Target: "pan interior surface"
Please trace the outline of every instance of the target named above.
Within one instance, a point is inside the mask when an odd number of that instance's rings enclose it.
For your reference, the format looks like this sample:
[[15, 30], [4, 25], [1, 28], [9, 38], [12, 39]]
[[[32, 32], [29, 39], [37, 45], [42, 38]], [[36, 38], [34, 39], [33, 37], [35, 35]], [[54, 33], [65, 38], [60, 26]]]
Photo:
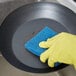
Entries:
[[45, 68], [49, 66], [44, 65], [40, 62], [39, 57], [34, 56], [34, 55], [26, 50], [24, 46], [25, 43], [34, 36], [43, 28], [47, 25], [49, 27], [53, 29], [58, 32], [65, 31], [67, 31], [67, 29], [65, 29], [65, 27], [55, 21], [48, 19], [36, 19], [38, 20], [33, 20], [29, 22], [25, 23], [17, 29], [13, 37], [12, 44], [13, 50], [15, 51], [13, 51], [16, 57], [22, 62], [26, 65], [34, 68]]

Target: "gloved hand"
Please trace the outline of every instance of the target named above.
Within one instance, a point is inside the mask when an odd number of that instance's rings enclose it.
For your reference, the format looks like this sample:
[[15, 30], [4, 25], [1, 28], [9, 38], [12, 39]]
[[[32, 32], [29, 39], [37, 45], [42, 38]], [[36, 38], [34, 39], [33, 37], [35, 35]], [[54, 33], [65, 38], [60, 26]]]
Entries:
[[39, 43], [39, 46], [42, 48], [47, 48], [47, 50], [40, 55], [40, 59], [44, 64], [48, 58], [48, 64], [50, 67], [54, 67], [54, 63], [58, 62], [68, 64], [74, 65], [75, 69], [76, 67], [76, 35], [74, 35], [67, 33], [63, 32], [61, 33], [60, 33], [55, 36], [51, 38], [47, 39], [47, 41], [43, 41]]

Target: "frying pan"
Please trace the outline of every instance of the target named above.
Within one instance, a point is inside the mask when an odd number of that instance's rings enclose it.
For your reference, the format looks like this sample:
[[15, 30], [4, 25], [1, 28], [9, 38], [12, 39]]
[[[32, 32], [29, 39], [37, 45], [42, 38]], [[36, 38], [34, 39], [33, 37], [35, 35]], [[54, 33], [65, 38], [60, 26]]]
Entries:
[[57, 67], [51, 68], [47, 66], [49, 65], [41, 63], [39, 59], [40, 58], [36, 56], [27, 51], [24, 47], [25, 42], [26, 42], [34, 36], [43, 28], [46, 26], [47, 26], [58, 32], [58, 33], [63, 31], [65, 32], [69, 32], [73, 34], [76, 34], [76, 14], [74, 13], [69, 9], [59, 4], [54, 3], [42, 2], [37, 2], [39, 3], [34, 3], [26, 5], [23, 6], [17, 9], [8, 15], [3, 22], [0, 28], [0, 49], [2, 54], [9, 63], [18, 68], [25, 71], [36, 73], [46, 73], [56, 71], [63, 68], [67, 66], [68, 65], [62, 64], [61, 64]]

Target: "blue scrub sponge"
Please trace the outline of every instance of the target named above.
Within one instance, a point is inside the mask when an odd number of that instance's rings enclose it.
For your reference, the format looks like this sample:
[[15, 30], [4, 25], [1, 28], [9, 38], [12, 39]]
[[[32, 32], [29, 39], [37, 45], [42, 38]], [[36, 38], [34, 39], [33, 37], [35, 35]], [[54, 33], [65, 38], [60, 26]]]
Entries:
[[[47, 39], [52, 37], [56, 35], [58, 33], [56, 32], [50, 28], [48, 27], [46, 27], [43, 29], [36, 35], [31, 39], [24, 44], [26, 45], [24, 45], [27, 50], [28, 51], [38, 56], [40, 56], [40, 54], [44, 52], [46, 49], [40, 48], [39, 45], [40, 42], [43, 41], [47, 40]], [[55, 63], [55, 67], [59, 66], [60, 64], [61, 63], [57, 62]]]
[[31, 39], [24, 44], [26, 45], [24, 45], [27, 50], [28, 51], [38, 56], [41, 56], [39, 55], [47, 49], [40, 48], [39, 45], [40, 42], [43, 41], [47, 40], [47, 39], [52, 37], [58, 33], [56, 32], [50, 28], [48, 27], [43, 28], [37, 35], [36, 35]]

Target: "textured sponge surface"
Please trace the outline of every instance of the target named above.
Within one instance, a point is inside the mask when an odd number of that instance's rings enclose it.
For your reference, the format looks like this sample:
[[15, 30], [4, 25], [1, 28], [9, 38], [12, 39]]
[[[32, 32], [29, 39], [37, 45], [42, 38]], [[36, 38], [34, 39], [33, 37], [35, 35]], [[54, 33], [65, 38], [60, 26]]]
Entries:
[[32, 38], [25, 43], [25, 45], [24, 45], [27, 50], [28, 51], [38, 56], [41, 56], [39, 55], [47, 49], [40, 48], [39, 45], [40, 42], [43, 41], [47, 40], [47, 39], [52, 37], [56, 35], [58, 33], [56, 32], [52, 29], [46, 26], [45, 28], [44, 28], [39, 32]]

